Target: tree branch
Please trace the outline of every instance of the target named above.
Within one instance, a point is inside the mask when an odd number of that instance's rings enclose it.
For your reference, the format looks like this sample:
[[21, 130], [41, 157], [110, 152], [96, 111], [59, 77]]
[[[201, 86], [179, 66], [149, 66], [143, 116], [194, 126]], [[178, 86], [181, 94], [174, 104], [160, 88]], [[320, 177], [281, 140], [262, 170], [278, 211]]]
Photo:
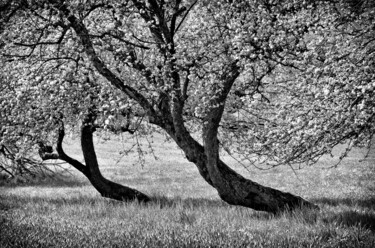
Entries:
[[67, 155], [63, 149], [62, 145], [65, 134], [65, 129], [62, 120], [58, 131], [58, 137], [56, 149], [60, 159], [68, 163], [74, 167], [85, 175], [87, 174], [87, 169], [85, 165], [78, 161], [74, 159]]
[[199, 0], [196, 0], [189, 8], [186, 12], [185, 14], [179, 23], [177, 27], [174, 31], [174, 34], [177, 33], [177, 32], [186, 18], [189, 13], [190, 13], [191, 9], [195, 6], [198, 1]]
[[220, 81], [223, 82], [223, 87], [219, 90], [217, 92], [215, 96], [210, 102], [211, 109], [210, 109], [205, 118], [205, 121], [207, 124], [208, 129], [217, 130], [225, 107], [225, 102], [228, 95], [235, 81], [240, 74], [239, 70], [239, 66], [237, 64], [237, 60], [232, 60], [224, 69]]
[[130, 45], [134, 47], [136, 47], [147, 50], [151, 49], [149, 47], [134, 43], [124, 39], [117, 35], [113, 34], [109, 32], [105, 32], [99, 35], [96, 35], [90, 34], [91, 37], [98, 38], [105, 38], [103, 37], [108, 36], [116, 39], [128, 45]]
[[176, 29], [176, 23], [177, 17], [183, 13], [186, 9], [186, 7], [179, 8], [179, 6], [181, 2], [181, 0], [177, 0], [174, 8], [175, 12], [172, 17], [170, 26], [171, 34], [172, 38], [174, 36]]
[[188, 92], [188, 88], [190, 81], [189, 77], [190, 73], [190, 69], [188, 69], [187, 72], [187, 74], [184, 81], [182, 89], [182, 100], [184, 104], [188, 97], [187, 90]]
[[99, 73], [115, 86], [126, 94], [131, 98], [135, 100], [148, 112], [150, 116], [156, 116], [152, 107], [152, 106], [146, 98], [135, 89], [128, 85], [125, 85], [124, 82], [113, 73], [98, 56], [96, 53], [88, 31], [86, 27], [83, 22], [73, 15], [67, 7], [65, 3], [61, 3], [60, 1], [56, 0], [49, 0], [49, 2], [65, 16], [71, 24], [72, 28], [74, 29], [81, 41], [85, 51], [90, 60]]
[[63, 149], [62, 145], [65, 134], [65, 130], [63, 122], [61, 120], [60, 126], [58, 130], [58, 136], [56, 148], [56, 153], [53, 152], [53, 148], [50, 146], [45, 145], [42, 141], [38, 141], [39, 148], [38, 152], [43, 161], [57, 159], [63, 160], [64, 161], [71, 165], [85, 175], [87, 174], [87, 170], [85, 165], [67, 155]]
[[43, 45], [57, 45], [61, 44], [62, 40], [63, 40], [65, 35], [69, 29], [69, 27], [65, 27], [60, 36], [56, 41], [52, 40], [40, 41], [42, 36], [43, 36], [43, 32], [42, 31], [39, 37], [37, 42], [33, 43], [21, 43], [15, 42], [14, 44], [18, 46], [30, 47], [34, 50], [36, 46]]

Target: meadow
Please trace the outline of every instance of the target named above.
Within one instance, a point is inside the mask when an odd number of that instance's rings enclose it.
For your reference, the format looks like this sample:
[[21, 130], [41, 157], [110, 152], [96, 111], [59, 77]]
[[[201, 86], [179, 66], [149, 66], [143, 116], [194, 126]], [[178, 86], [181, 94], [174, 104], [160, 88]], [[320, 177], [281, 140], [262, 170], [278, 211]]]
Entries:
[[[362, 149], [355, 149], [336, 168], [331, 168], [337, 161], [337, 157], [324, 156], [316, 165], [295, 171], [286, 165], [269, 170], [260, 170], [250, 166], [245, 168], [229, 157], [223, 157], [231, 166], [248, 178], [268, 186], [299, 195], [319, 205], [321, 210], [301, 210], [274, 215], [245, 208], [229, 205], [221, 201], [214, 189], [201, 178], [194, 164], [188, 162], [180, 150], [172, 143], [166, 142], [161, 136], [155, 136], [152, 145], [155, 152], [146, 154], [144, 164], [140, 165], [137, 152], [127, 152], [134, 142], [133, 137], [123, 136], [104, 142], [102, 138], [95, 141], [102, 172], [109, 179], [137, 189], [153, 197], [154, 201], [148, 204], [133, 203], [125, 203], [102, 198], [85, 179], [72, 169], [64, 175], [54, 179], [48, 178], [25, 182], [0, 182], [0, 247], [198, 247], [375, 247], [375, 153], [364, 158], [366, 151]], [[67, 153], [82, 161], [78, 140], [71, 139], [64, 144]], [[139, 144], [146, 150], [150, 143], [142, 139]]]

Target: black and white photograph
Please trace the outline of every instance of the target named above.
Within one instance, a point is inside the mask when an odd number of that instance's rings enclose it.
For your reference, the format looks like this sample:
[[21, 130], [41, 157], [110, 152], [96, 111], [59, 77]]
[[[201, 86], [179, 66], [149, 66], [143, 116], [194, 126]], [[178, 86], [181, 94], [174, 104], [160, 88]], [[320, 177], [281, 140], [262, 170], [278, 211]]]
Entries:
[[71, 248], [97, 248], [113, 247], [136, 248], [181, 247], [244, 248], [320, 247], [375, 248], [375, 0], [58, 0], [0, 0], [0, 248]]

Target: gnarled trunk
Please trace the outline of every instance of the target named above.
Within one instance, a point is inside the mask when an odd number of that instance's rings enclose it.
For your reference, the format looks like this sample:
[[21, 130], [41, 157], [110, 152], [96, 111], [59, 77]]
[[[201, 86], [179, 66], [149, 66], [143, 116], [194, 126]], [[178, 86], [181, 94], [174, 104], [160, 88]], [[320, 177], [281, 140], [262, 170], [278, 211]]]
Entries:
[[215, 172], [211, 179], [214, 183], [214, 187], [217, 189], [220, 196], [224, 201], [234, 205], [239, 205], [252, 208], [258, 210], [276, 213], [285, 210], [290, 210], [301, 207], [316, 207], [316, 206], [298, 196], [261, 185], [245, 178], [229, 168], [226, 164], [219, 160], [216, 165], [211, 165], [215, 168]]
[[[211, 101], [209, 105], [213, 107], [207, 111], [204, 121], [202, 133], [203, 141], [203, 146], [198, 143], [190, 134], [186, 128], [182, 117], [183, 109], [183, 105], [179, 97], [172, 98], [170, 124], [166, 125], [166, 120], [161, 125], [175, 141], [184, 152], [188, 160], [196, 164], [202, 177], [218, 191], [219, 196], [226, 202], [230, 204], [243, 206], [258, 210], [276, 213], [281, 211], [295, 209], [303, 206], [308, 207], [318, 207], [313, 204], [297, 196], [271, 188], [263, 186], [250, 180], [245, 178], [226, 165], [219, 157], [218, 129], [224, 109], [227, 96], [234, 82], [238, 75], [238, 67], [235, 60], [227, 65], [223, 70], [222, 81], [222, 88], [218, 87], [216, 95]], [[166, 112], [163, 116], [170, 116]], [[177, 92], [179, 91], [177, 86]]]
[[93, 142], [93, 135], [94, 127], [89, 123], [85, 123], [81, 129], [81, 145], [83, 153], [86, 166], [85, 175], [98, 192], [104, 197], [105, 197], [122, 201], [136, 200], [146, 202], [150, 200], [148, 196], [136, 190], [119, 184], [111, 181], [105, 178], [101, 173], [98, 164]]
[[40, 146], [39, 153], [43, 160], [54, 159], [60, 159], [70, 164], [84, 175], [99, 193], [104, 197], [122, 201], [128, 201], [137, 200], [143, 202], [151, 201], [147, 195], [129, 187], [124, 186], [106, 179], [101, 173], [99, 167], [93, 142], [93, 133], [95, 130], [92, 117], [88, 116], [84, 121], [81, 130], [81, 146], [85, 162], [84, 164], [72, 158], [65, 153], [62, 147], [62, 143], [65, 135], [64, 126], [62, 121], [59, 130], [56, 149], [57, 153], [54, 153], [46, 148], [41, 142]]
[[206, 152], [206, 148], [201, 145], [187, 133], [185, 133], [184, 137], [179, 136], [174, 133], [168, 132], [173, 139], [184, 152], [188, 160], [196, 165], [201, 175], [205, 180], [208, 183], [216, 189], [221, 199], [230, 204], [234, 205], [238, 205], [251, 208], [255, 210], [264, 211], [275, 213], [287, 210], [291, 210], [302, 207], [318, 208], [317, 206], [309, 202], [298, 196], [261, 185], [257, 183], [245, 178], [232, 169], [220, 159], [216, 159], [216, 164], [209, 164]]
[[[185, 153], [188, 160], [195, 163], [204, 179], [211, 185], [216, 188], [221, 198], [228, 203], [271, 212], [277, 212], [302, 206], [315, 206], [297, 196], [262, 186], [243, 177], [231, 169], [219, 159], [218, 152], [217, 130], [221, 119], [226, 99], [234, 82], [239, 75], [240, 69], [236, 60], [231, 60], [228, 55], [228, 64], [223, 69], [215, 89], [211, 92], [216, 92], [209, 104], [213, 108], [208, 111], [205, 122], [205, 127], [203, 132], [204, 147], [194, 140], [184, 126], [183, 107], [187, 98], [186, 94], [189, 82], [187, 76], [182, 90], [181, 88], [180, 76], [177, 71], [179, 66], [175, 65], [173, 38], [165, 25], [162, 29], [150, 28], [151, 33], [156, 37], [162, 37], [170, 40], [166, 50], [165, 46], [160, 46], [160, 52], [165, 55], [167, 66], [170, 70], [168, 83], [172, 82], [171, 92], [166, 93], [167, 97], [159, 99], [166, 104], [160, 104], [157, 108], [135, 89], [125, 83], [114, 73], [109, 69], [96, 53], [88, 31], [83, 22], [72, 14], [64, 4], [54, 3], [56, 7], [64, 14], [80, 38], [86, 53], [93, 65], [100, 74], [111, 82], [111, 84], [119, 89], [132, 99], [136, 101], [143, 107], [150, 122], [159, 126], [165, 130]], [[110, 188], [96, 171], [97, 161], [90, 157], [93, 151], [87, 148], [85, 158], [87, 165], [91, 167], [90, 171], [95, 174], [94, 178], [98, 178], [98, 182], [94, 181], [100, 191], [105, 192], [111, 192]], [[151, 72], [147, 70], [147, 66], [138, 60], [134, 53], [129, 52], [130, 59], [134, 69], [138, 70], [151, 85], [159, 85], [152, 76]], [[154, 17], [142, 15], [146, 22]], [[141, 9], [143, 5], [135, 5]], [[156, 44], [161, 42], [155, 38]]]

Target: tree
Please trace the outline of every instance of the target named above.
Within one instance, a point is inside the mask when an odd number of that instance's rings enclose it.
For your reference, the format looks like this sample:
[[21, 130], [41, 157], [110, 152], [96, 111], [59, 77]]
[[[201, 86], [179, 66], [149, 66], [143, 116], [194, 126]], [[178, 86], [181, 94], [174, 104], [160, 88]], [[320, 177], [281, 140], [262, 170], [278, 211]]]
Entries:
[[[313, 63], [318, 59], [314, 54], [320, 46], [319, 39], [339, 39], [330, 34], [331, 26], [338, 18], [336, 5], [312, 1], [297, 2], [293, 1], [159, 1], [155, 0], [141, 1], [98, 1], [22, 0], [5, 2], [3, 9], [1, 44], [2, 48], [1, 69], [7, 83], [2, 102], [3, 127], [9, 135], [3, 137], [3, 143], [12, 136], [21, 139], [24, 144], [40, 144], [40, 153], [43, 159], [62, 159], [84, 174], [103, 196], [121, 200], [137, 199], [148, 202], [149, 197], [138, 191], [109, 181], [101, 175], [92, 140], [96, 130], [125, 131], [134, 132], [134, 121], [137, 116], [167, 133], [185, 153], [187, 159], [195, 164], [203, 178], [216, 189], [221, 198], [228, 203], [273, 213], [302, 206], [315, 206], [300, 197], [260, 185], [239, 175], [220, 159], [220, 149], [244, 154], [246, 158], [266, 159], [277, 164], [310, 161], [313, 157], [292, 149], [306, 143], [305, 134], [296, 130], [311, 130], [311, 126], [292, 120], [304, 111], [308, 93], [298, 96], [302, 91], [312, 92], [306, 85], [311, 71], [322, 67]], [[62, 148], [65, 129], [76, 130], [77, 120], [81, 122], [80, 133], [85, 165], [69, 157]], [[56, 139], [56, 153], [43, 150], [45, 141]], [[303, 150], [315, 152], [315, 146], [303, 146]], [[198, 129], [202, 143], [192, 137]], [[289, 104], [286, 98], [280, 97], [280, 92], [294, 100]], [[313, 97], [315, 103], [321, 98]], [[284, 110], [278, 115], [275, 110]], [[286, 144], [285, 149], [277, 144]]]

